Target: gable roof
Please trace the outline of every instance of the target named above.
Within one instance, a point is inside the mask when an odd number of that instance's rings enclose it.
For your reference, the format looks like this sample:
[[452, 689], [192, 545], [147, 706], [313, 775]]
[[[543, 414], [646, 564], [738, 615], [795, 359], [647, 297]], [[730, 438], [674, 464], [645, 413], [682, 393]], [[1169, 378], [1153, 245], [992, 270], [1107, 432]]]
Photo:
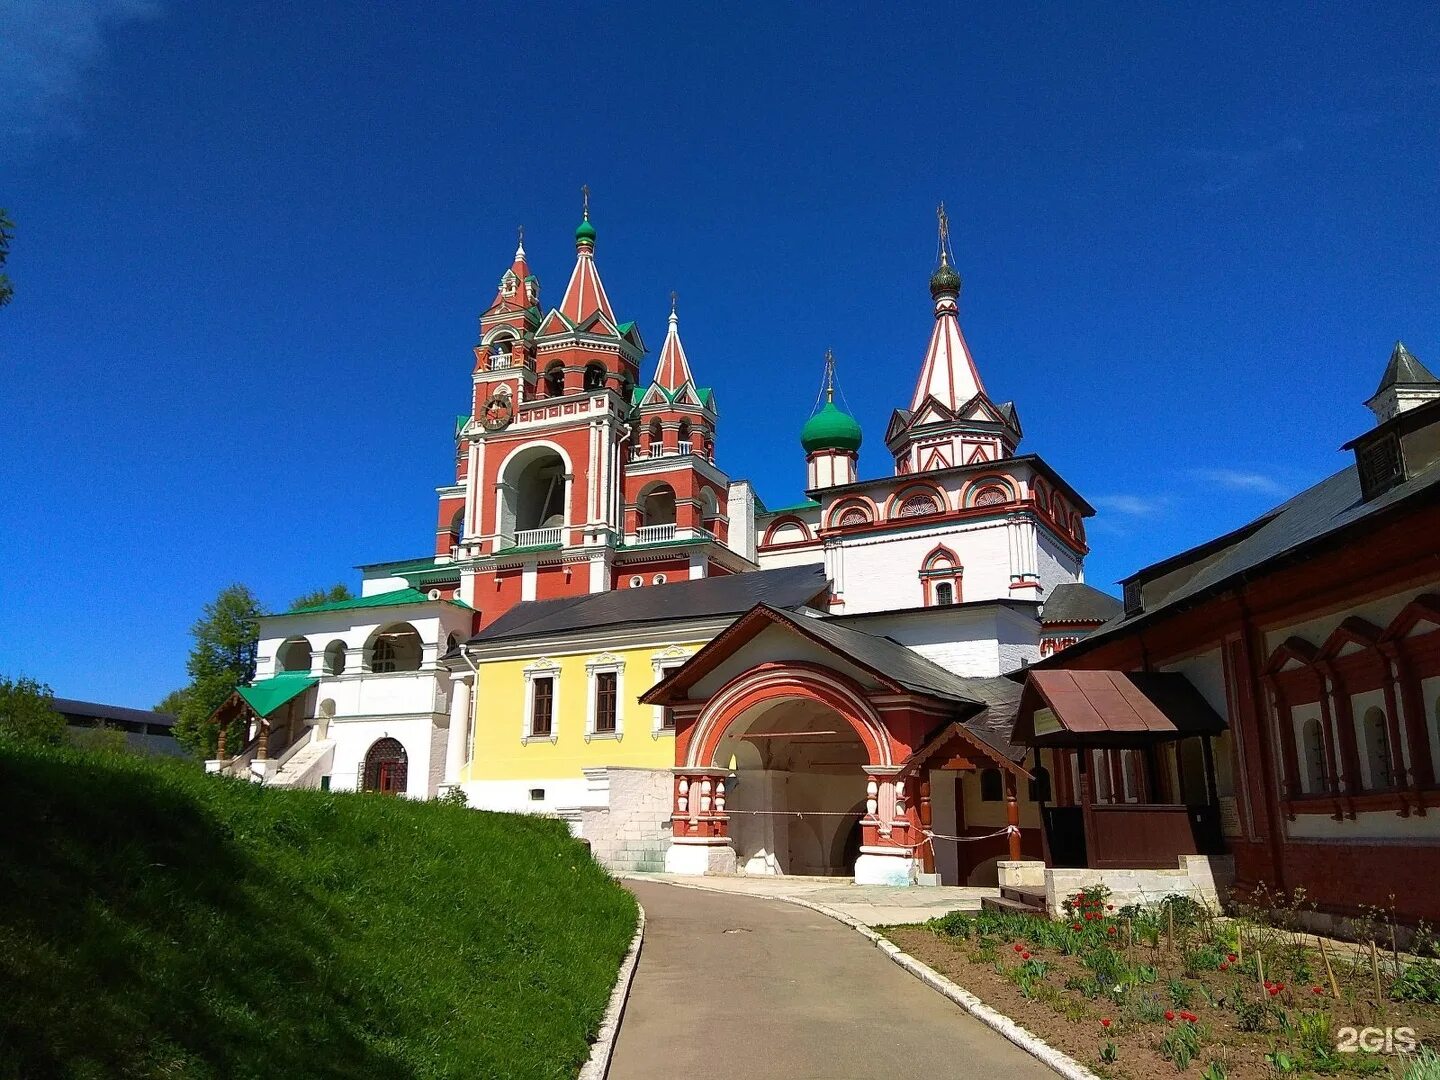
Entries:
[[810, 564], [626, 589], [618, 589], [574, 597], [518, 603], [467, 642], [475, 645], [627, 624], [689, 620], [739, 615], [762, 603], [781, 608], [797, 607], [810, 602], [829, 590], [829, 583], [822, 564]]
[[966, 679], [952, 673], [914, 651], [892, 640], [853, 629], [818, 613], [787, 611], [762, 603], [755, 606], [696, 653], [690, 660], [640, 698], [646, 704], [666, 704], [715, 668], [740, 647], [774, 625], [799, 634], [874, 676], [879, 682], [895, 692], [908, 691], [971, 706], [983, 703], [966, 690]]
[[1065, 623], [1104, 623], [1122, 612], [1123, 606], [1120, 600], [1083, 582], [1067, 582], [1056, 585], [1044, 601], [1040, 619], [1042, 625]]
[[[1357, 467], [1352, 464], [1228, 535], [1236, 539], [1226, 548], [1221, 548], [1213, 561], [1191, 576], [1181, 577], [1167, 595], [1146, 599], [1143, 612], [1128, 616], [1120, 614], [1062, 653], [1067, 660], [1136, 625], [1147, 623], [1264, 570], [1285, 559], [1300, 558], [1323, 543], [1340, 541], [1349, 530], [1373, 526], [1373, 520], [1406, 504], [1432, 501], [1440, 495], [1440, 466], [1430, 468], [1366, 502], [1362, 499]], [[1178, 556], [1132, 575], [1125, 581], [1143, 581], [1160, 567], [1169, 571], [1184, 566]], [[1197, 558], [1214, 552], [1214, 542], [1194, 549]], [[1038, 666], [1055, 666], [1055, 658], [1045, 658]]]

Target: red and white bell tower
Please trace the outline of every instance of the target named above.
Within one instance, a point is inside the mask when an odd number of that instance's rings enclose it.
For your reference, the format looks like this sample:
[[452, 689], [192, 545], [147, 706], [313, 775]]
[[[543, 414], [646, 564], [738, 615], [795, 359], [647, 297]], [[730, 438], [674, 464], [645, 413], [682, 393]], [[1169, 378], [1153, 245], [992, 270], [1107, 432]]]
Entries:
[[542, 314], [539, 282], [531, 272], [522, 240], [489, 308], [482, 314], [475, 360], [471, 414], [459, 426], [456, 486], [441, 489], [436, 555], [458, 564], [459, 598], [475, 607], [482, 626], [516, 603], [748, 569], [754, 565], [726, 548], [728, 479], [713, 463], [716, 412], [711, 391], [696, 386], [679, 336], [674, 304], [656, 378], [642, 391], [637, 388], [645, 346], [634, 321], [618, 321], [595, 263], [596, 231], [589, 218], [588, 189], [581, 221], [575, 232], [576, 260], [561, 303]]

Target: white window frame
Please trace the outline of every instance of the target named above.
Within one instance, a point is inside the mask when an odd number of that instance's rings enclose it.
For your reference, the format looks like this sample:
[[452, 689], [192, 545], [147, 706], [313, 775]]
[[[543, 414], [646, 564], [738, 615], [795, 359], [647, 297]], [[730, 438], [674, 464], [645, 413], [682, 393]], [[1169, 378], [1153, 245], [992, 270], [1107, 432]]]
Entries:
[[[561, 711], [560, 706], [561, 669], [559, 664], [547, 658], [540, 658], [523, 668], [525, 683], [524, 703], [521, 720], [521, 744], [526, 745], [533, 741], [547, 741], [554, 744], [558, 741]], [[531, 734], [531, 729], [534, 701], [534, 683], [536, 678], [552, 678], [551, 732], [548, 736]]]
[[[625, 661], [621, 658], [608, 653], [589, 660], [586, 665], [587, 679], [587, 701], [584, 739], [587, 743], [594, 739], [619, 741], [623, 738], [624, 726], [624, 677]], [[601, 673], [612, 673], [616, 675], [616, 712], [614, 732], [596, 732], [596, 700], [598, 685], [597, 675]]]
[[[663, 680], [668, 674], [688, 661], [692, 654], [677, 646], [672, 646], [652, 656], [652, 668], [655, 677], [652, 686]], [[663, 736], [675, 737], [676, 728], [664, 728], [665, 706], [657, 705], [653, 707], [651, 738], [657, 740]]]

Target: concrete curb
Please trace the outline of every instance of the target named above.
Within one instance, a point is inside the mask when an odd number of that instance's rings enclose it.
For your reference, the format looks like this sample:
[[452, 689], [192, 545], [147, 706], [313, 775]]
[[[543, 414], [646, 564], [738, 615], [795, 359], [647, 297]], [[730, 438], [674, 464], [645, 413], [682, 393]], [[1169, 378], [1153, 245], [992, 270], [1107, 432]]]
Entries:
[[619, 971], [596, 1040], [592, 1045], [589, 1057], [579, 1074], [577, 1080], [604, 1080], [607, 1076], [642, 945], [646, 918], [644, 910], [637, 900], [637, 923], [635, 932]]
[[[865, 924], [835, 909], [800, 897], [772, 896], [754, 898], [777, 900], [807, 908], [844, 924], [866, 938], [899, 966], [953, 1002], [976, 1019], [1068, 1080], [1100, 1080], [1097, 1076], [1079, 1062], [1053, 1047], [1008, 1017], [984, 1004], [979, 998], [904, 951]], [[746, 895], [697, 883], [656, 880], [641, 874], [621, 873], [620, 878], [728, 895]]]

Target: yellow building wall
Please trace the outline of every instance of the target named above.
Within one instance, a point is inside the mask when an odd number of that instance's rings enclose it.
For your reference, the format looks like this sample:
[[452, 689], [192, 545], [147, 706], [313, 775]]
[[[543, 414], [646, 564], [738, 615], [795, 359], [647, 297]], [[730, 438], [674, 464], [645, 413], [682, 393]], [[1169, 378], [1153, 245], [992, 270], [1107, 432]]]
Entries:
[[[582, 778], [584, 769], [610, 766], [667, 769], [674, 765], [675, 742], [673, 732], [654, 733], [655, 709], [638, 701], [664, 675], [655, 673], [656, 659], [673, 668], [706, 644], [706, 640], [656, 643], [620, 649], [575, 652], [553, 651], [531, 657], [479, 663], [472, 706], [473, 751], [462, 772], [462, 782], [543, 778]], [[594, 736], [587, 742], [585, 738], [589, 697], [593, 692], [587, 664], [618, 662], [625, 664], [620, 676], [620, 738]], [[522, 744], [522, 733], [528, 730], [526, 707], [527, 669], [558, 668], [553, 725], [555, 740], [535, 737]]]

